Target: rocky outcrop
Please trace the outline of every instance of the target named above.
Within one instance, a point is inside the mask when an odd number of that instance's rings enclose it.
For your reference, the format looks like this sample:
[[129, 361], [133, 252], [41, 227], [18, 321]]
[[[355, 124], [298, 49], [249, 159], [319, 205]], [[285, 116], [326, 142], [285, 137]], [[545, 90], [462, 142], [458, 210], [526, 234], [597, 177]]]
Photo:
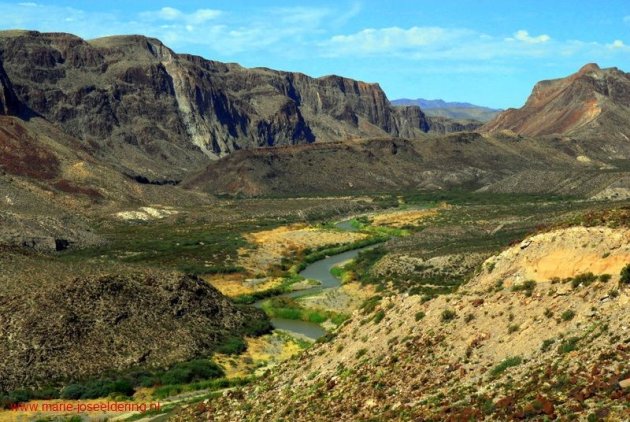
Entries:
[[630, 74], [623, 72], [616, 68], [601, 69], [597, 64], [587, 64], [576, 73], [568, 77], [554, 80], [542, 81], [536, 84], [525, 105], [519, 109], [508, 109], [484, 126], [484, 130], [492, 132], [507, 130], [523, 135], [534, 136], [556, 134], [563, 134], [581, 137], [616, 138], [628, 140], [630, 110]]
[[35, 113], [60, 126], [70, 135], [82, 140], [93, 154], [130, 174], [138, 174], [151, 179], [179, 179], [192, 168], [199, 167], [210, 158], [220, 157], [240, 149], [352, 139], [361, 137], [390, 135], [412, 137], [431, 129], [419, 107], [395, 110], [378, 84], [365, 83], [337, 76], [314, 78], [299, 73], [283, 72], [262, 68], [247, 69], [235, 64], [224, 64], [185, 54], [176, 54], [156, 39], [139, 36], [118, 36], [86, 41], [69, 34], [22, 31], [0, 32], [0, 57], [6, 71], [4, 79], [0, 68], [0, 81], [14, 90], [4, 89], [2, 104], [13, 104], [16, 98]]
[[2, 65], [2, 61], [0, 59], [0, 115], [14, 115], [19, 113], [19, 104], [12, 87], [9, 79]]
[[427, 116], [427, 120], [428, 132], [444, 134], [455, 132], [469, 132], [478, 130], [483, 124], [476, 120], [457, 120], [439, 116]]

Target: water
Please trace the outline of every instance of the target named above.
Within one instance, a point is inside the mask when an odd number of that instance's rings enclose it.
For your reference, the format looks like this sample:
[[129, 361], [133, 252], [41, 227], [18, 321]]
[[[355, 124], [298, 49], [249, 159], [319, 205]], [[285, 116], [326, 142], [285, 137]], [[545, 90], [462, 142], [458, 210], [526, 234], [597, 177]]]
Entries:
[[[297, 298], [301, 296], [315, 294], [320, 292], [325, 289], [334, 288], [341, 286], [340, 280], [331, 274], [330, 270], [336, 265], [355, 258], [362, 251], [375, 246], [368, 246], [362, 248], [349, 251], [334, 255], [308, 265], [304, 270], [299, 273], [304, 278], [319, 281], [321, 284], [308, 289], [290, 292], [279, 296], [286, 297]], [[287, 331], [299, 337], [306, 337], [314, 341], [327, 333], [320, 325], [313, 323], [304, 321], [279, 318], [272, 318], [271, 323], [275, 328]], [[255, 303], [254, 306], [261, 308], [264, 299]]]

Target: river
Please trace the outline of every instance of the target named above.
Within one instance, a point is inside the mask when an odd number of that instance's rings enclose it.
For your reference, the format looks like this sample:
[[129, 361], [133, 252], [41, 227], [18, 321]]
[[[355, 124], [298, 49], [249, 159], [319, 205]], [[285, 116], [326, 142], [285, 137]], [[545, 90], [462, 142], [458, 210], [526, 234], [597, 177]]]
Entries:
[[[341, 285], [340, 280], [331, 274], [330, 270], [336, 265], [354, 258], [362, 251], [375, 246], [368, 246], [362, 248], [344, 252], [315, 262], [309, 265], [298, 274], [304, 278], [319, 281], [321, 285], [313, 286], [312, 288], [286, 293], [280, 296], [295, 298], [302, 296], [315, 294], [320, 292], [325, 289], [336, 288]], [[271, 322], [274, 328], [290, 332], [292, 334], [315, 340], [327, 333], [319, 324], [304, 321], [279, 318], [272, 318]], [[335, 224], [338, 228], [349, 231], [355, 230], [350, 224], [348, 220]], [[262, 299], [253, 305], [260, 308], [262, 304], [266, 299]]]

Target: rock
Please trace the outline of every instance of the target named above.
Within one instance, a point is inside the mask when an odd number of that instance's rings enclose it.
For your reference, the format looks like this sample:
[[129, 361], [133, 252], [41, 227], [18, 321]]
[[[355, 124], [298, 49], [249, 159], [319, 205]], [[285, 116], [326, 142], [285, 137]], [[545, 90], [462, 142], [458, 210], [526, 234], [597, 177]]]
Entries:
[[[399, 110], [391, 106], [381, 86], [336, 76], [314, 78], [298, 73], [277, 71], [263, 68], [247, 69], [235, 64], [226, 64], [184, 54], [176, 54], [157, 39], [140, 36], [114, 36], [87, 41], [69, 34], [22, 31], [4, 33], [0, 38], [0, 114], [18, 114], [21, 105], [61, 126], [68, 133], [84, 141], [89, 148], [113, 159], [114, 164], [126, 163], [124, 170], [138, 179], [176, 181], [189, 169], [240, 149], [345, 140], [348, 136], [363, 137], [377, 134], [411, 137], [433, 129], [418, 106]], [[440, 122], [440, 132], [464, 128]]]
[[621, 388], [626, 389], [630, 388], [630, 378], [626, 378], [626, 379], [620, 381], [619, 384]]

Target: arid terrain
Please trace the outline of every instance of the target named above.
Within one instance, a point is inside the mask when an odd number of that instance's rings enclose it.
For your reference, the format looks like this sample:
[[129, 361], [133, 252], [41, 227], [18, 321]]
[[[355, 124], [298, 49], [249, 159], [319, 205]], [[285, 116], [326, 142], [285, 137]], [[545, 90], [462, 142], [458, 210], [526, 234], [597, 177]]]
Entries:
[[[564, 420], [613, 421], [630, 419], [630, 138], [630, 73], [589, 63], [570, 76], [538, 83], [523, 108], [503, 111], [457, 103], [440, 112], [426, 113], [418, 104], [392, 104], [379, 85], [333, 75], [315, 78], [300, 73], [242, 66], [176, 53], [157, 39], [140, 36], [117, 36], [85, 40], [70, 34], [4, 30], [0, 34], [0, 407], [0, 420], [11, 420], [18, 415], [35, 420], [303, 420]], [[163, 403], [162, 408], [144, 414], [133, 411], [42, 411], [41, 405], [100, 402]]]

